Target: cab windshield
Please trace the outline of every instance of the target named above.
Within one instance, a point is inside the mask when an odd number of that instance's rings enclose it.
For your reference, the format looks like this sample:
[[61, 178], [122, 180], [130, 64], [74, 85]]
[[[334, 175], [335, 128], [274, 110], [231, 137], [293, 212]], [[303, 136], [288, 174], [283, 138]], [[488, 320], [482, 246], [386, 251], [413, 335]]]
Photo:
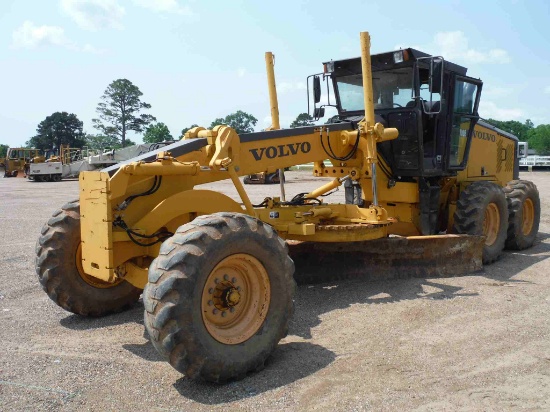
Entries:
[[[414, 105], [413, 92], [413, 67], [404, 67], [406, 68], [393, 69], [381, 71], [375, 71], [372, 73], [373, 81], [373, 101], [375, 109], [385, 109], [397, 107], [410, 107]], [[359, 111], [364, 110], [362, 79], [362, 74], [354, 74], [345, 76], [337, 77], [336, 81], [341, 108], [343, 112]]]

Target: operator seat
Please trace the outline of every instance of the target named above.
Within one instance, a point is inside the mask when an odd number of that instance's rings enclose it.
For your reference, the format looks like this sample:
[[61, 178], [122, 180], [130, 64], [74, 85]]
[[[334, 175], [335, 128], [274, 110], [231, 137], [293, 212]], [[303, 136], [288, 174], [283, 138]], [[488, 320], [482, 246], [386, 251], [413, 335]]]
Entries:
[[439, 101], [433, 101], [431, 102], [427, 101], [423, 101], [424, 111], [427, 112], [436, 112], [440, 111], [441, 106], [441, 102]]

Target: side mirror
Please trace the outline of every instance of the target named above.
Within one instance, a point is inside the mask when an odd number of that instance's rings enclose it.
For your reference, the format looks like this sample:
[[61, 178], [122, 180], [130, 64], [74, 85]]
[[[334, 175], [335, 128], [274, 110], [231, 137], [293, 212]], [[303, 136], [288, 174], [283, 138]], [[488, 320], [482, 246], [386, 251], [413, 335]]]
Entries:
[[314, 118], [317, 120], [323, 117], [324, 117], [325, 113], [325, 109], [324, 107], [314, 108]]
[[528, 155], [528, 143], [526, 142], [518, 142], [517, 153], [517, 157], [520, 158], [526, 158]]
[[432, 58], [430, 66], [430, 81], [429, 83], [430, 87], [429, 91], [432, 93], [441, 93], [442, 85], [443, 81], [444, 65], [444, 60], [440, 58]]
[[320, 77], [318, 76], [314, 76], [313, 81], [314, 101], [315, 103], [319, 103], [321, 98], [321, 88]]

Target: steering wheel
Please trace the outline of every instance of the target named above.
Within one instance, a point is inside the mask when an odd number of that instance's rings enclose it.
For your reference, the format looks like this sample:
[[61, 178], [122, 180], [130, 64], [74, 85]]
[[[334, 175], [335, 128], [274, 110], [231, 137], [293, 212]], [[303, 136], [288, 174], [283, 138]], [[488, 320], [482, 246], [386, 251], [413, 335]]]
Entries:
[[400, 107], [402, 108], [403, 106], [399, 104], [394, 102], [393, 105], [393, 106]]

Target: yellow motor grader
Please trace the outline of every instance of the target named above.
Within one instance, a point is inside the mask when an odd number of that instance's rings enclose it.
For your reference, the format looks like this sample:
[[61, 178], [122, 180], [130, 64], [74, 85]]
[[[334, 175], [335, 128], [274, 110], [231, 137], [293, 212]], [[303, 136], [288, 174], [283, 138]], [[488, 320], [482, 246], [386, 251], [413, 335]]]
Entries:
[[[538, 230], [540, 205], [537, 189], [532, 183], [518, 180], [517, 138], [479, 121], [478, 108], [482, 82], [467, 76], [463, 67], [409, 48], [370, 56], [370, 36], [361, 32], [361, 58], [327, 62], [324, 73], [311, 77], [315, 117], [321, 117], [325, 107], [317, 107], [321, 97], [321, 79], [331, 83], [339, 116], [329, 124], [279, 130], [278, 112], [272, 53], [265, 54], [273, 124], [271, 130], [239, 135], [230, 127], [219, 125], [210, 130], [200, 127], [189, 130], [181, 141], [103, 170], [80, 173], [80, 199], [62, 206], [44, 226], [36, 248], [36, 269], [42, 286], [52, 300], [65, 309], [79, 315], [100, 316], [120, 311], [135, 303], [143, 292], [145, 326], [155, 348], [178, 370], [192, 378], [218, 382], [238, 378], [261, 367], [288, 330], [295, 288], [293, 260], [289, 257], [287, 240], [368, 251], [371, 245], [392, 235], [409, 242], [427, 244], [432, 254], [453, 254], [457, 265], [473, 261], [489, 263], [497, 259], [503, 248], [523, 249], [532, 245]], [[265, 171], [269, 172], [304, 163], [314, 163], [313, 175], [332, 179], [311, 192], [269, 197], [254, 206], [239, 177]], [[320, 197], [350, 180], [358, 183], [362, 191], [363, 204], [327, 204]], [[230, 178], [240, 197], [240, 203], [217, 191], [198, 189], [194, 186]]]
[[23, 176], [18, 173], [23, 172], [25, 176], [26, 176], [31, 160], [35, 158], [43, 159], [43, 154], [41, 150], [32, 148], [9, 148], [7, 152], [6, 157], [3, 162], [4, 173], [4, 177], [14, 177]]

